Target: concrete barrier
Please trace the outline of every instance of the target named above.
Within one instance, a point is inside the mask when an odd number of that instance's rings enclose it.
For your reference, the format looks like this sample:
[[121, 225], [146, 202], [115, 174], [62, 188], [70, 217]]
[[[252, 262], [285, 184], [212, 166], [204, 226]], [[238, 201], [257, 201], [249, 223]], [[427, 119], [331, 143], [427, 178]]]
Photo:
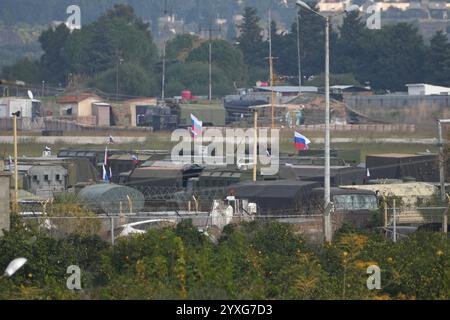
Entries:
[[0, 236], [3, 236], [3, 230], [10, 231], [10, 202], [11, 204], [10, 197], [10, 182], [11, 174], [6, 172], [0, 172]]

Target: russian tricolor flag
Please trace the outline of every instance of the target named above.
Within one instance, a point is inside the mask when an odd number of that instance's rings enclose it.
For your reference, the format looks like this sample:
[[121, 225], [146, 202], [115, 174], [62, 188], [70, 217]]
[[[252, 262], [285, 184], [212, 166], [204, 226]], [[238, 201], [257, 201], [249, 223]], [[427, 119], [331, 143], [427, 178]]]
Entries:
[[135, 166], [136, 166], [140, 163], [139, 162], [138, 156], [134, 155], [132, 155], [132, 161]]
[[309, 145], [311, 142], [308, 138], [304, 136], [297, 132], [295, 132], [295, 138], [294, 140], [296, 149], [299, 150], [307, 150], [309, 149]]
[[203, 122], [201, 121], [192, 114], [191, 113], [192, 127], [192, 132], [194, 136], [198, 136], [203, 134], [202, 133]]

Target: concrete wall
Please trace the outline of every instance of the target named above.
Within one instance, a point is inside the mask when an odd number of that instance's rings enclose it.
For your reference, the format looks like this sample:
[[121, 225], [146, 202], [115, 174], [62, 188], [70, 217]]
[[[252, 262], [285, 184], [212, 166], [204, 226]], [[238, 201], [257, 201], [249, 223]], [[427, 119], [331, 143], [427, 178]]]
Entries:
[[443, 95], [441, 96], [410, 96], [405, 94], [403, 95], [388, 95], [358, 96], [346, 97], [345, 102], [351, 109], [367, 117], [372, 120], [378, 120], [383, 122], [398, 123], [405, 123], [436, 126], [436, 118], [450, 118], [450, 96]]
[[87, 117], [92, 116], [92, 104], [96, 102], [99, 102], [99, 100], [95, 98], [88, 98], [78, 103], [78, 111], [77, 116], [80, 117]]
[[68, 173], [66, 169], [62, 166], [50, 165], [38, 165], [30, 168], [27, 174], [27, 190], [36, 195], [48, 199], [53, 197], [55, 193], [67, 191]]
[[[388, 132], [402, 132], [411, 133], [416, 131], [416, 125], [412, 124], [348, 124], [344, 125], [338, 124], [330, 124], [330, 130], [338, 132], [381, 132], [379, 133]], [[325, 131], [325, 124], [317, 124], [315, 125], [306, 125], [296, 126], [297, 130], [306, 131]]]
[[[17, 126], [18, 130], [23, 131], [40, 130], [44, 129], [44, 118], [36, 118], [33, 120], [30, 118], [22, 118], [22, 117], [17, 119]], [[7, 130], [9, 131], [13, 129], [13, 122], [12, 118], [0, 118], [0, 130]]]
[[9, 231], [10, 227], [10, 179], [11, 175], [8, 173], [0, 172], [0, 236], [4, 235], [3, 234], [3, 230]]

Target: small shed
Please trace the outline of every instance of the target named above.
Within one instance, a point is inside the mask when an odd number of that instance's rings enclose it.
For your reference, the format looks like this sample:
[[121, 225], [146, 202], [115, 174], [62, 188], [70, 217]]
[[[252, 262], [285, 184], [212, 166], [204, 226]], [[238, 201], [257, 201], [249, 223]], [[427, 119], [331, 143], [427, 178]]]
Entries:
[[116, 214], [120, 213], [120, 208], [125, 213], [142, 211], [145, 203], [144, 196], [140, 191], [130, 187], [113, 184], [97, 184], [95, 185], [87, 186], [80, 191], [79, 196], [91, 207], [96, 211], [111, 214]]
[[93, 94], [86, 93], [78, 95], [70, 96], [66, 96], [59, 98], [56, 102], [60, 107], [60, 115], [62, 116], [74, 118], [80, 123], [92, 125], [96, 125], [96, 119], [93, 115], [93, 104], [101, 101], [101, 98]]
[[111, 105], [106, 103], [98, 102], [96, 102], [92, 104], [92, 115], [96, 117], [96, 125], [101, 126], [110, 126], [111, 124]]
[[126, 101], [125, 104], [129, 106], [130, 110], [131, 118], [131, 127], [135, 127], [139, 126], [139, 119], [145, 115], [146, 111], [142, 111], [142, 107], [141, 109], [140, 106], [145, 106], [147, 107], [152, 106], [156, 106], [157, 104], [157, 99], [155, 98], [137, 98], [139, 99], [134, 99]]

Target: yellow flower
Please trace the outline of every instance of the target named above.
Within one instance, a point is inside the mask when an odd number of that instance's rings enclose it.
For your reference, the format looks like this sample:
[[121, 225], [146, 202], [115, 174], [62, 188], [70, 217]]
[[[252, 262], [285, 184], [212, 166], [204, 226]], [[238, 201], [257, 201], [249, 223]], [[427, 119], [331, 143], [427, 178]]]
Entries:
[[392, 257], [390, 257], [386, 260], [391, 263], [392, 261], [393, 263], [393, 261]]
[[33, 276], [30, 272], [28, 275], [29, 278], [32, 278]]
[[439, 256], [442, 256], [444, 254], [443, 251], [439, 250], [438, 250], [436, 254]]
[[348, 252], [343, 252], [344, 257], [347, 257], [348, 256]]

